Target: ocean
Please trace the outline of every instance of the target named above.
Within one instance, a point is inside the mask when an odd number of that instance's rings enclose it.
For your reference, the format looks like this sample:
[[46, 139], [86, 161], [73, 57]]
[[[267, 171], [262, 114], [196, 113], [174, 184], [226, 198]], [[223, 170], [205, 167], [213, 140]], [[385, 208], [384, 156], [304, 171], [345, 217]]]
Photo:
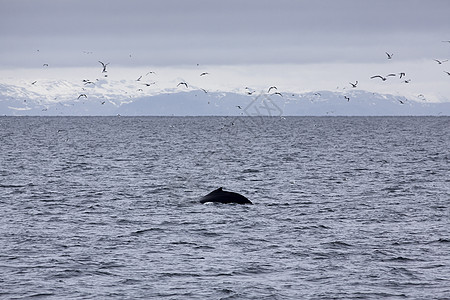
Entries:
[[[117, 117], [0, 117], [0, 299], [450, 299], [450, 117]], [[219, 204], [199, 204], [199, 198], [220, 187], [247, 196], [255, 205]]]

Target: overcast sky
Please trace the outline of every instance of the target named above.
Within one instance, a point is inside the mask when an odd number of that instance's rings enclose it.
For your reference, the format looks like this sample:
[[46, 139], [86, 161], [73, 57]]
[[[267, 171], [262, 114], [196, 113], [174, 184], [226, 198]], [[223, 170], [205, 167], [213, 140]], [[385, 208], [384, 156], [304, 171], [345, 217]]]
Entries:
[[[366, 76], [367, 89], [374, 89], [374, 80], [368, 80], [367, 76], [376, 72], [400, 72], [400, 69], [388, 69], [389, 65], [414, 71], [412, 82], [421, 82], [421, 89], [435, 90], [442, 102], [449, 96], [450, 77], [443, 71], [450, 71], [450, 62], [440, 65], [432, 59], [444, 60], [450, 58], [450, 43], [442, 42], [450, 39], [450, 0], [377, 0], [371, 1], [353, 0], [295, 1], [235, 0], [229, 1], [195, 0], [191, 1], [181, 0], [148, 1], [140, 0], [117, 1], [27, 0], [0, 0], [0, 68], [9, 72], [31, 68], [41, 68], [44, 62], [54, 68], [81, 67], [99, 67], [98, 60], [110, 62], [110, 68], [138, 68], [152, 66], [161, 68], [203, 65], [222, 67], [236, 66], [237, 72], [250, 74], [261, 65], [285, 65], [287, 71], [293, 72], [294, 67], [318, 75], [312, 79], [327, 77], [325, 71], [333, 76], [344, 77], [341, 83], [336, 77], [337, 85], [357, 80], [359, 76]], [[388, 60], [385, 52], [394, 53], [393, 58]], [[370, 66], [374, 72], [366, 71]], [[271, 73], [270, 78], [278, 78]]]

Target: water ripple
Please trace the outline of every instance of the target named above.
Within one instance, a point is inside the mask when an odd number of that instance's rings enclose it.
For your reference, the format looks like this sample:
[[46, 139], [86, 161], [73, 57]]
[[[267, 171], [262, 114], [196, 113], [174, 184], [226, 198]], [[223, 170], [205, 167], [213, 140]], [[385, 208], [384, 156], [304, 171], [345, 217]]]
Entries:
[[[0, 145], [0, 230], [1, 298], [90, 299], [450, 299], [450, 285], [449, 161], [450, 131], [447, 118], [277, 118], [255, 123], [229, 118], [102, 118], [2, 118], [3, 133]], [[198, 198], [220, 186], [246, 195], [256, 205], [201, 205]], [[235, 123], [232, 128], [223, 125]]]

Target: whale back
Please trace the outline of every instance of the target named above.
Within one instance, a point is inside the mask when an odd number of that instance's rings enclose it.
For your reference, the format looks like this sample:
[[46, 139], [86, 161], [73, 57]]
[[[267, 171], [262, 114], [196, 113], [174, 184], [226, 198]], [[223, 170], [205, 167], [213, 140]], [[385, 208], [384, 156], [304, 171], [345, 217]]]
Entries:
[[230, 204], [228, 203], [245, 204], [253, 204], [250, 200], [243, 196], [237, 193], [233, 192], [223, 191], [223, 190], [222, 186], [201, 198], [200, 203], [214, 202], [219, 203]]

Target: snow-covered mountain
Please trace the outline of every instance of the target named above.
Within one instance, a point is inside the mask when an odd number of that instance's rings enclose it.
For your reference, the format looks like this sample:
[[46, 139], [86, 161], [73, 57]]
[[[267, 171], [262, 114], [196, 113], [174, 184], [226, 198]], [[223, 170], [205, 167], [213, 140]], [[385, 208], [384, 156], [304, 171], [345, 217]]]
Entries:
[[227, 92], [221, 91], [208, 91], [195, 87], [186, 87], [160, 88], [157, 83], [151, 82], [147, 84], [136, 81], [111, 81], [104, 79], [99, 79], [92, 81], [87, 80], [75, 83], [68, 81], [47, 81], [25, 82], [17, 84], [10, 84], [0, 83], [0, 115], [146, 115], [226, 115], [269, 116], [308, 115], [450, 115], [450, 103], [428, 103], [425, 98], [412, 100], [400, 96], [372, 93], [366, 91], [353, 89], [345, 91], [332, 92], [328, 91], [318, 91], [302, 93], [291, 93], [280, 91], [273, 91], [269, 94], [265, 92], [248, 94], [248, 90]]

